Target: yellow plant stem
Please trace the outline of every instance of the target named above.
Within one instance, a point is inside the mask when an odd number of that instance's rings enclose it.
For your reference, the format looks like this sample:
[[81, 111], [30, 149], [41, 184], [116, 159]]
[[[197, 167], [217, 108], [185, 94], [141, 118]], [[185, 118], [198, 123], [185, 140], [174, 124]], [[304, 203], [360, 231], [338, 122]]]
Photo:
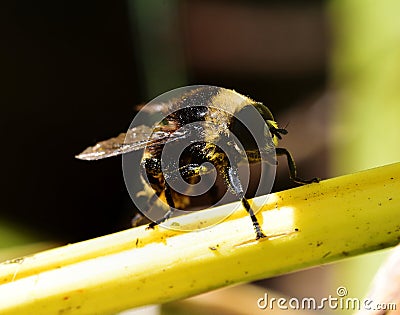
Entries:
[[269, 238], [256, 241], [250, 218], [238, 202], [169, 220], [176, 226], [195, 228], [216, 218], [227, 211], [237, 210], [223, 222], [209, 228], [191, 232], [180, 232], [157, 227], [154, 231], [141, 227], [54, 249], [0, 264], [0, 314], [107, 314], [134, 307], [176, 300], [232, 284], [260, 279], [395, 245], [400, 241], [400, 163], [390, 165], [332, 179], [253, 199], [252, 207], [259, 210], [257, 215], [263, 230]]

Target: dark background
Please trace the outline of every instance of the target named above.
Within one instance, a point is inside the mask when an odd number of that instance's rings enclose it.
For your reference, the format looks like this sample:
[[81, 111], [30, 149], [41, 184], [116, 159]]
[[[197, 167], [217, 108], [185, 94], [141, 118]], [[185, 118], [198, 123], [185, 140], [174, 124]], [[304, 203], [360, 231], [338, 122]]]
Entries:
[[[124, 185], [120, 157], [90, 163], [74, 159], [74, 155], [98, 141], [114, 136], [127, 129], [134, 115], [134, 105], [144, 102], [171, 88], [193, 84], [210, 84], [234, 89], [268, 105], [282, 125], [288, 123], [289, 134], [301, 134], [308, 126], [306, 112], [291, 118], [286, 113], [298, 105], [299, 113], [322, 94], [327, 84], [327, 55], [329, 40], [322, 1], [172, 1], [163, 16], [170, 16], [171, 28], [151, 20], [151, 8], [142, 12], [140, 6], [124, 1], [87, 1], [3, 1], [0, 8], [0, 66], [1, 200], [0, 219], [34, 232], [42, 239], [53, 239], [65, 242], [74, 242], [128, 228], [133, 214], [133, 206]], [[318, 150], [297, 160], [303, 177], [323, 176], [323, 149]], [[289, 188], [286, 164], [282, 162], [283, 173], [278, 174], [276, 189]], [[174, 79], [174, 56], [179, 55], [180, 72], [185, 81]], [[154, 87], [148, 83], [151, 76], [158, 76], [161, 83]], [[159, 2], [158, 12], [163, 12], [163, 2]], [[321, 157], [316, 167], [316, 155]]]

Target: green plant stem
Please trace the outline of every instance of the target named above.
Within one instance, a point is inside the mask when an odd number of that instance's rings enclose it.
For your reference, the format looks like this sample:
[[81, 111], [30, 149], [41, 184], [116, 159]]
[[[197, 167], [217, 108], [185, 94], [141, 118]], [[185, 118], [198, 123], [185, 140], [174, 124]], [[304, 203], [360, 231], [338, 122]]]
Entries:
[[173, 219], [177, 224], [194, 227], [212, 219], [224, 210], [240, 208], [222, 223], [207, 229], [191, 232], [180, 232], [158, 228], [151, 230], [140, 227], [91, 240], [58, 248], [0, 264], [0, 314], [105, 314], [139, 306], [176, 300], [232, 284], [265, 278], [308, 267], [322, 264], [351, 256], [396, 245], [400, 239], [400, 163], [389, 165], [308, 185], [253, 199], [252, 204], [255, 209], [261, 208], [257, 215], [263, 230], [270, 238], [256, 241], [251, 221], [246, 212], [235, 203]]

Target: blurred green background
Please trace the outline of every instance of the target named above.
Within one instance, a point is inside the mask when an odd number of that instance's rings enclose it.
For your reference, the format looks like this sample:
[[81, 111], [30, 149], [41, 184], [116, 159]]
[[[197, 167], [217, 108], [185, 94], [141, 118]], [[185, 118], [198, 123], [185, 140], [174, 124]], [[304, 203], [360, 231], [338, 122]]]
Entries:
[[[73, 157], [87, 146], [126, 130], [133, 118], [135, 105], [148, 101], [161, 93], [183, 85], [208, 84], [234, 89], [268, 105], [280, 125], [287, 126], [289, 133], [281, 143], [294, 154], [301, 177], [332, 177], [400, 160], [398, 141], [400, 109], [400, 18], [400, 3], [394, 0], [268, 1], [133, 0], [119, 1], [3, 1], [0, 8], [1, 40], [0, 59], [1, 163], [2, 167], [0, 221], [0, 258], [7, 258], [60, 244], [75, 242], [128, 228], [133, 214], [133, 205], [124, 186], [120, 157], [88, 164]], [[322, 297], [335, 293], [338, 285], [347, 286], [350, 297], [362, 297], [382, 257], [378, 253], [344, 262], [260, 282], [259, 286], [271, 288], [290, 296], [309, 296]], [[281, 190], [294, 186], [289, 180], [285, 163], [281, 161], [274, 190]]]

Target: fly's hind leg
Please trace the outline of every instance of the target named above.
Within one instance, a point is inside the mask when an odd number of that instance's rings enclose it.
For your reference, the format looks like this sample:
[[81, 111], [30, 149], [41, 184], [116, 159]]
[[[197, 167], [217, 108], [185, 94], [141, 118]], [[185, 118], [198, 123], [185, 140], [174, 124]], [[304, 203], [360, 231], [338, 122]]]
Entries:
[[[166, 182], [165, 183], [165, 195], [167, 203], [169, 207], [169, 209], [163, 217], [149, 224], [148, 228], [152, 229], [157, 225], [169, 219], [172, 215], [174, 211], [175, 207], [175, 203], [172, 197], [170, 185]], [[185, 179], [191, 178], [191, 177], [200, 175], [201, 173], [206, 171], [206, 169], [200, 165], [196, 164], [189, 164], [179, 168], [179, 174]], [[174, 176], [178, 176], [178, 174], [174, 174], [170, 175], [172, 181]]]
[[169, 207], [169, 209], [163, 217], [157, 220], [150, 223], [148, 227], [148, 229], [154, 229], [154, 227], [167, 220], [171, 217], [175, 209], [175, 204], [173, 200], [171, 192], [171, 188], [169, 187], [168, 183], [165, 182], [165, 195], [167, 203]]
[[289, 169], [289, 174], [291, 179], [295, 182], [301, 184], [317, 183], [321, 180], [318, 178], [313, 178], [309, 180], [305, 180], [297, 176], [297, 171], [296, 166], [294, 160], [292, 156], [288, 150], [284, 148], [276, 148], [276, 154], [279, 156], [284, 155], [286, 156]]
[[[145, 215], [139, 212], [135, 214], [131, 220], [131, 225], [132, 227], [136, 227], [143, 224], [146, 224], [149, 220]], [[151, 198], [148, 201], [148, 209], [145, 211], [149, 213], [150, 213], [154, 205], [158, 199], [158, 198], [157, 194], [153, 194]]]
[[[142, 174], [143, 177], [151, 177], [156, 178], [162, 175], [161, 162], [159, 159], [153, 158], [143, 159], [142, 164], [143, 168], [142, 169], [143, 173]], [[148, 225], [147, 229], [154, 229], [155, 226], [163, 222], [171, 217], [175, 208], [175, 205], [172, 197], [171, 190], [167, 182], [164, 181], [164, 191], [166, 199], [169, 209], [163, 217], [157, 220], [152, 222]], [[157, 194], [154, 194], [151, 200], [153, 205], [158, 198]]]

